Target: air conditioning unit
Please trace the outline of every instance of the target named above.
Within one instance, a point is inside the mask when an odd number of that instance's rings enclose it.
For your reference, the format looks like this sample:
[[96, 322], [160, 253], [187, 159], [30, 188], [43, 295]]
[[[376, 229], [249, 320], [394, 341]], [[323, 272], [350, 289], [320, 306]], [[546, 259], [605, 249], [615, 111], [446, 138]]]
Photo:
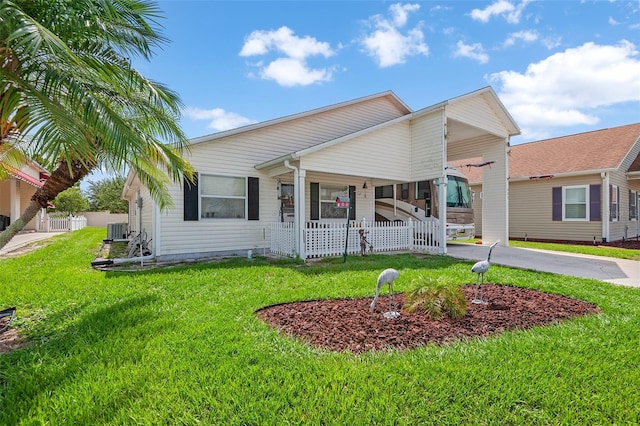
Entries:
[[113, 240], [114, 239], [125, 239], [127, 235], [127, 231], [128, 225], [127, 223], [107, 223], [107, 239]]

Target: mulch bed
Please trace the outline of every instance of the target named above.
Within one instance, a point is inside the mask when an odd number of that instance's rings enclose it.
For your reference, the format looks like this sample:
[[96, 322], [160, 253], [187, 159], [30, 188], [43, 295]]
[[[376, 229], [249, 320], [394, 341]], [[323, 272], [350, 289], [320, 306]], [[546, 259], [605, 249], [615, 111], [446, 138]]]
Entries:
[[[456, 340], [487, 337], [507, 330], [526, 329], [536, 326], [556, 323], [566, 319], [600, 312], [599, 308], [593, 304], [563, 296], [529, 289], [485, 283], [484, 294], [485, 305], [469, 303], [467, 313], [463, 318], [455, 320], [445, 317], [433, 320], [423, 313], [408, 313], [402, 310], [403, 294], [395, 295], [395, 301], [401, 317], [387, 320], [382, 314], [390, 309], [388, 296], [379, 297], [375, 312], [370, 313], [369, 308], [372, 298], [310, 301], [282, 304], [263, 308], [257, 312], [258, 317], [286, 334], [303, 340], [314, 346], [333, 351], [350, 351], [356, 353], [374, 350], [395, 349], [405, 350], [430, 343], [440, 345]], [[463, 286], [463, 292], [470, 303], [474, 296], [474, 286]]]

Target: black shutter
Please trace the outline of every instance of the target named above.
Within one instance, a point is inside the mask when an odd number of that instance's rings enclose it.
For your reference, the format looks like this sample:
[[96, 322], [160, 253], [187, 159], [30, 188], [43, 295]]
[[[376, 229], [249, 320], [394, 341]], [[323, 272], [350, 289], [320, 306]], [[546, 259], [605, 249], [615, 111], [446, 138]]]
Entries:
[[259, 178], [252, 177], [248, 177], [248, 220], [259, 220]]
[[590, 192], [589, 196], [590, 204], [590, 221], [601, 221], [601, 184], [595, 185], [590, 185]]
[[552, 187], [552, 221], [562, 221], [562, 187]]
[[313, 181], [310, 185], [310, 220], [319, 220], [320, 209], [319, 190], [319, 183], [313, 183]]
[[633, 195], [631, 190], [629, 188], [628, 193], [629, 191], [628, 197], [628, 201], [629, 209], [628, 207], [629, 215], [629, 219], [627, 220], [631, 221], [632, 218], [635, 218], [634, 214], [632, 211], [632, 199]]
[[195, 181], [191, 182], [186, 178], [184, 178], [183, 187], [184, 204], [183, 217], [184, 221], [199, 221], [198, 212], [199, 191], [198, 188], [198, 178], [197, 174], [194, 174], [193, 180]]
[[349, 219], [351, 220], [355, 220], [356, 218], [356, 190], [355, 186], [349, 186], [350, 209], [350, 215]]

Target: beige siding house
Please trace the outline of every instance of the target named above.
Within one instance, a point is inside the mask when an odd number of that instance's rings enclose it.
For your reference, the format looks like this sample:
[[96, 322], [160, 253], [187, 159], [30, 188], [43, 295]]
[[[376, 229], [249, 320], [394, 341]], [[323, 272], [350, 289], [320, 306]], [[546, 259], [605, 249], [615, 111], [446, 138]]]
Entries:
[[[288, 222], [294, 232], [291, 242], [294, 254], [306, 259], [308, 243], [304, 230], [318, 224], [344, 223], [347, 213], [336, 209], [336, 193], [351, 198], [350, 221], [375, 221], [374, 187], [396, 183], [445, 177], [446, 163], [470, 155], [493, 161], [495, 166], [485, 175], [486, 199], [491, 205], [484, 210], [492, 217], [484, 220], [486, 233], [507, 242], [508, 226], [507, 221], [490, 219], [507, 217], [506, 153], [511, 136], [519, 134], [519, 129], [491, 88], [487, 87], [466, 95], [448, 100], [421, 110], [413, 111], [391, 91], [385, 92], [277, 119], [193, 139], [188, 159], [197, 171], [197, 181], [194, 185], [176, 184], [169, 188], [174, 202], [171, 208], [160, 211], [134, 173], [129, 174], [122, 196], [130, 202], [129, 225], [134, 232], [144, 231], [149, 236], [153, 257], [160, 260], [191, 258], [233, 254], [246, 255], [251, 251], [262, 253], [271, 250], [273, 224]], [[443, 223], [438, 238], [445, 240]], [[444, 183], [439, 189], [444, 197], [446, 189]], [[446, 253], [446, 243], [438, 249]]]
[[[0, 231], [4, 230], [6, 226], [18, 219], [30, 202], [32, 197], [37, 189], [43, 186], [45, 179], [50, 175], [46, 170], [34, 162], [30, 162], [19, 170], [12, 170], [9, 178], [0, 182]], [[32, 219], [23, 229], [27, 231], [36, 229], [36, 219]]]
[[[640, 123], [517, 145], [510, 148], [509, 163], [509, 238], [520, 239], [603, 242], [634, 238], [640, 235], [639, 209], [640, 203]], [[468, 177], [475, 193], [474, 211], [476, 217], [487, 218], [482, 213], [482, 199], [485, 194], [478, 169], [462, 170]], [[476, 232], [482, 236], [484, 222], [476, 220]]]

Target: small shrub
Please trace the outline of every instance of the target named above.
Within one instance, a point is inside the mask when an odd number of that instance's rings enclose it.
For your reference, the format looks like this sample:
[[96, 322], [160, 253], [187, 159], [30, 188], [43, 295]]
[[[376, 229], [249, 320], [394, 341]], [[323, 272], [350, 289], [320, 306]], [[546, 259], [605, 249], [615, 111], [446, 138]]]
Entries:
[[409, 312], [421, 311], [435, 319], [439, 318], [444, 314], [454, 319], [463, 318], [467, 311], [468, 303], [459, 285], [455, 284], [443, 277], [436, 278], [419, 276], [421, 277], [413, 280], [405, 294], [405, 309]]

